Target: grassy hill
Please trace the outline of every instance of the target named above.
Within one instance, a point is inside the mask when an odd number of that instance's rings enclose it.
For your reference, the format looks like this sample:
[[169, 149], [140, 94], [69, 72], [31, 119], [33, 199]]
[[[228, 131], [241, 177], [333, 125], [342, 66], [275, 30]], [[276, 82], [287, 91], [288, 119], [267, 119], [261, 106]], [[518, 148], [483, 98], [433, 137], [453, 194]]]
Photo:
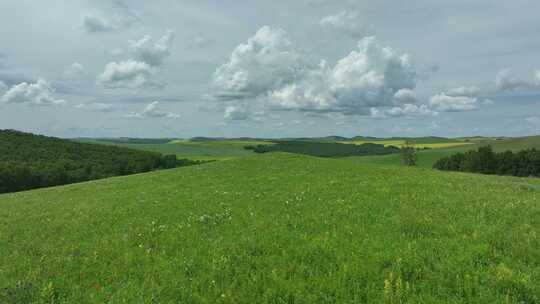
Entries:
[[533, 179], [440, 172], [433, 170], [369, 164], [354, 159], [326, 159], [287, 154], [273, 153], [240, 159], [19, 193], [0, 195], [0, 303], [367, 303], [539, 303], [540, 296], [540, 179]]

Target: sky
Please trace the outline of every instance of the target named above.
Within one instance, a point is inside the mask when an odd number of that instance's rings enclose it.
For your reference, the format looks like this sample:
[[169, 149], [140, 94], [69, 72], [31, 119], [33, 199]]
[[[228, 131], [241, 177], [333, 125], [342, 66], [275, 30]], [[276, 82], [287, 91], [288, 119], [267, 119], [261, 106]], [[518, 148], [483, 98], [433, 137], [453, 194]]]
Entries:
[[195, 136], [233, 137], [243, 136], [276, 138], [336, 135], [357, 136], [519, 136], [540, 135], [540, 2], [533, 0], [440, 0], [378, 1], [356, 0], [237, 0], [233, 1], [211, 0], [109, 0], [2, 0], [0, 4], [0, 129], [12, 129], [62, 137], [164, 137], [187, 138]]

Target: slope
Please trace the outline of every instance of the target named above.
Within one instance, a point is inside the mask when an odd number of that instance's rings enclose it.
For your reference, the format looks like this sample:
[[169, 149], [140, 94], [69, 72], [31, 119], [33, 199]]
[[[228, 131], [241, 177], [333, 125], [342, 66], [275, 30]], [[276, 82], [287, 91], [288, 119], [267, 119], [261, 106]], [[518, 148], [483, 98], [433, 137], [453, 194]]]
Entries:
[[201, 165], [0, 196], [0, 302], [17, 303], [36, 301], [62, 303], [147, 302], [164, 303], [403, 303], [533, 303], [540, 300], [540, 230], [540, 180], [440, 172], [424, 169], [364, 164], [354, 159], [325, 159], [277, 153]]

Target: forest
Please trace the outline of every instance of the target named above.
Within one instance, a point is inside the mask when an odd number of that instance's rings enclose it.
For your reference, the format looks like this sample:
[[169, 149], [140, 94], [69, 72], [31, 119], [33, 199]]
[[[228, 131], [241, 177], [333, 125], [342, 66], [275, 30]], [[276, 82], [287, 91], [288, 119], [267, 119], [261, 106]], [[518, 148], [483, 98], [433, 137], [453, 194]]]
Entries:
[[324, 142], [296, 141], [276, 141], [274, 145], [268, 145], [246, 146], [245, 149], [252, 150], [257, 153], [278, 152], [284, 152], [302, 154], [320, 157], [342, 157], [355, 156], [382, 155], [400, 152], [399, 148], [392, 146], [387, 146], [371, 143], [367, 143], [359, 145]]
[[479, 147], [478, 151], [472, 150], [462, 153], [458, 153], [441, 159], [436, 162], [433, 167], [439, 170], [468, 172], [495, 175], [503, 175], [523, 177], [540, 177], [540, 150], [534, 149], [528, 149], [517, 152], [508, 151], [498, 153], [494, 152], [491, 146]]
[[110, 177], [197, 164], [202, 162], [185, 159], [179, 159], [174, 155], [163, 155], [158, 153], [135, 150], [113, 146], [76, 142], [64, 139], [43, 136], [11, 130], [0, 130], [0, 193], [12, 192], [73, 183]]

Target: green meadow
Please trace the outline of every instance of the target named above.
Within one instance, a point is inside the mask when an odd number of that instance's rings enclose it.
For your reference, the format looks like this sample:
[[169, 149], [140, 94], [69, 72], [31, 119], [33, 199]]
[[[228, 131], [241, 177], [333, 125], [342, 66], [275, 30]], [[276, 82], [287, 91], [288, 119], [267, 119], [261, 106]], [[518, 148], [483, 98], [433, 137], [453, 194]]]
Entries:
[[280, 153], [270, 153], [188, 167], [4, 195], [0, 199], [0, 303], [539, 303], [540, 296], [540, 179], [441, 172], [424, 168], [410, 168], [370, 163], [357, 158], [331, 159]]
[[[274, 143], [255, 140], [172, 140], [168, 142], [133, 143], [90, 140], [95, 143], [114, 145], [202, 160], [220, 160], [213, 163], [24, 192], [0, 195], [0, 303], [538, 303], [540, 296], [540, 179], [501, 177], [435, 171], [430, 168], [441, 157], [489, 144], [497, 151], [540, 148], [540, 137], [519, 138], [465, 138], [453, 140], [406, 140], [418, 149], [418, 168], [402, 167], [400, 154], [340, 158], [320, 158], [283, 153], [256, 154], [243, 147]], [[398, 146], [405, 145], [405, 139], [340, 141], [349, 144], [375, 143]]]

